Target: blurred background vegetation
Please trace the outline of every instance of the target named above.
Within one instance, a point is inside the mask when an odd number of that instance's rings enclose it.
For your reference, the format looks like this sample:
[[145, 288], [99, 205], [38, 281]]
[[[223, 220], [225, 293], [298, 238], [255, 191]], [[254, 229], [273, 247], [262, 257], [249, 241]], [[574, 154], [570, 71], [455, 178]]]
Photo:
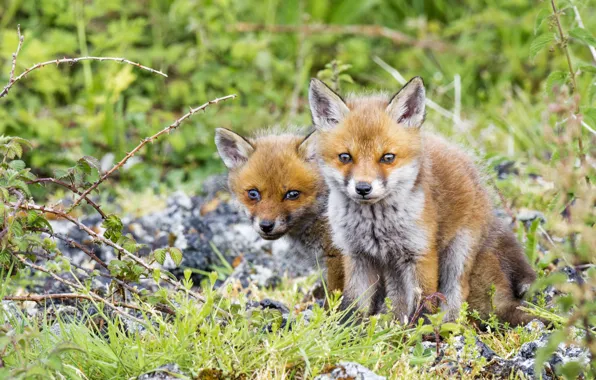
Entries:
[[[492, 169], [490, 183], [500, 189], [499, 207], [508, 214], [531, 262], [540, 275], [535, 289], [554, 284], [560, 292], [556, 314], [540, 309], [533, 310], [562, 321], [537, 360], [536, 369], [565, 340], [578, 342], [595, 356], [596, 290], [596, 193], [592, 190], [596, 179], [596, 53], [596, 11], [595, 0], [555, 0], [560, 11], [553, 14], [554, 1], [502, 0], [256, 0], [0, 0], [0, 89], [9, 81], [13, 54], [18, 45], [17, 30], [19, 23], [25, 40], [17, 62], [17, 75], [35, 63], [66, 57], [93, 56], [123, 57], [169, 74], [167, 78], [120, 63], [86, 61], [73, 65], [50, 65], [31, 73], [0, 100], [0, 135], [19, 136], [33, 142], [23, 155], [24, 162], [3, 156], [0, 184], [6, 195], [2, 207], [16, 208], [15, 190], [25, 187], [17, 173], [31, 169], [39, 177], [52, 177], [87, 155], [98, 158], [105, 170], [143, 139], [161, 130], [189, 110], [217, 97], [237, 93], [236, 100], [214, 105], [184, 123], [178, 130], [145, 147], [109, 180], [118, 186], [102, 187], [98, 202], [109, 212], [120, 207], [123, 215], [165, 206], [163, 199], [177, 188], [196, 195], [203, 179], [224, 169], [216, 153], [213, 138], [215, 127], [226, 127], [245, 134], [275, 124], [310, 124], [307, 96], [309, 78], [317, 76], [344, 92], [379, 90], [395, 92], [402, 86], [395, 77], [423, 76], [432, 104], [424, 128], [439, 131], [477, 152]], [[28, 218], [16, 217], [16, 210], [5, 239], [18, 253], [26, 243], [20, 223]], [[36, 201], [66, 200], [64, 190], [31, 185]], [[110, 344], [124, 343], [115, 352], [132, 352], [130, 368], [144, 369], [131, 342], [111, 338]], [[584, 270], [587, 281], [569, 282], [560, 269]], [[153, 340], [142, 349], [154, 350], [161, 364], [171, 362]], [[364, 351], [336, 340], [339, 351], [375, 353], [367, 347]], [[572, 336], [572, 326], [586, 329], [585, 338]], [[219, 325], [211, 331], [214, 341], [221, 342]], [[237, 344], [250, 349], [251, 360], [241, 358], [255, 365], [252, 345]], [[239, 343], [246, 337], [229, 327]], [[4, 138], [0, 148], [7, 152], [10, 138]], [[545, 297], [538, 297], [537, 308], [546, 306]], [[388, 369], [394, 367], [393, 356], [387, 356]], [[187, 351], [189, 363], [194, 360], [194, 351]], [[186, 321], [179, 326], [187, 337]], [[80, 335], [82, 342], [92, 335]], [[177, 341], [171, 351], [180, 350]], [[325, 332], [335, 338], [333, 329]], [[45, 345], [54, 349], [51, 339]], [[270, 356], [269, 342], [264, 347]]]
[[[466, 1], [380, 0], [222, 0], [200, 1], [186, 0], [92, 1], [76, 0], [0, 1], [0, 84], [8, 81], [12, 54], [17, 46], [16, 24], [20, 24], [26, 39], [17, 64], [17, 73], [42, 60], [89, 55], [125, 57], [169, 74], [165, 78], [118, 63], [84, 62], [73, 66], [47, 67], [32, 73], [0, 101], [0, 134], [20, 136], [32, 140], [35, 148], [24, 158], [39, 176], [50, 175], [54, 169], [69, 167], [84, 154], [109, 162], [113, 154], [117, 160], [144, 138], [158, 131], [188, 110], [210, 99], [232, 93], [240, 95], [236, 100], [210, 108], [205, 115], [195, 116], [179, 130], [145, 149], [139, 157], [145, 164], [136, 164], [119, 174], [122, 182], [132, 190], [180, 188], [195, 193], [204, 176], [224, 169], [214, 150], [213, 130], [220, 125], [243, 133], [274, 124], [309, 124], [307, 101], [308, 80], [335, 59], [351, 66], [343, 79], [341, 92], [382, 89], [393, 92], [401, 87], [373, 58], [377, 56], [408, 78], [420, 74], [426, 81], [430, 98], [451, 112], [460, 110], [462, 122], [450, 120], [429, 109], [427, 127], [452, 135], [486, 156], [532, 157], [545, 154], [542, 117], [548, 94], [557, 77], [545, 80], [555, 70], [566, 70], [565, 56], [553, 48], [532, 58], [530, 52], [535, 36], [553, 29], [548, 3], [522, 0], [470, 0]], [[595, 87], [593, 73], [578, 75], [583, 107], [593, 106]], [[334, 33], [346, 25], [374, 25], [392, 30], [376, 28], [372, 34], [401, 33], [397, 41], [381, 36], [371, 36], [356, 27], [355, 34]], [[587, 30], [596, 30], [596, 6], [588, 1], [576, 1]], [[590, 64], [590, 51], [583, 45], [572, 50], [575, 61]], [[456, 97], [454, 77], [461, 76], [461, 102]], [[568, 26], [575, 21], [572, 10], [561, 16]]]

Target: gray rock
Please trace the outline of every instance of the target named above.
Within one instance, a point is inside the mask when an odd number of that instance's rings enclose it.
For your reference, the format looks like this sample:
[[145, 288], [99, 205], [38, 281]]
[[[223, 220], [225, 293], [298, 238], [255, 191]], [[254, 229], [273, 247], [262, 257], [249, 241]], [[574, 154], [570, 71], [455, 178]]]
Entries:
[[0, 314], [3, 318], [3, 324], [10, 324], [12, 323], [19, 324], [23, 323], [23, 316], [24, 316], [22, 312], [15, 302], [11, 301], [7, 301], [3, 300], [0, 304]]
[[[552, 379], [554, 374], [559, 366], [570, 361], [576, 361], [586, 368], [589, 363], [589, 355], [588, 351], [574, 345], [568, 345], [561, 342], [551, 357], [548, 359], [540, 373], [535, 373], [535, 361], [536, 353], [538, 349], [545, 346], [549, 338], [549, 333], [534, 341], [523, 344], [517, 354], [510, 360], [505, 360], [498, 357], [484, 369], [486, 372], [497, 377], [507, 377], [512, 373], [521, 374], [527, 378], [536, 379], [541, 378], [547, 380]], [[529, 329], [534, 328], [528, 325], [524, 328]], [[535, 324], [534, 320], [529, 324]]]
[[[480, 359], [478, 358], [483, 357], [490, 360], [497, 356], [495, 352], [491, 349], [477, 337], [475, 337], [475, 344], [476, 352], [475, 359]], [[465, 337], [461, 335], [453, 338], [452, 346], [456, 351], [456, 353], [458, 360], [463, 357], [462, 352], [464, 350], [465, 342]]]
[[317, 376], [314, 380], [343, 380], [347, 379], [356, 380], [383, 380], [387, 377], [377, 375], [367, 368], [357, 363], [351, 362], [341, 362], [326, 373]]
[[170, 363], [160, 367], [149, 373], [138, 376], [137, 380], [177, 380], [181, 378], [186, 378], [186, 377], [179, 368], [178, 364], [174, 363]]
[[543, 322], [537, 319], [534, 319], [524, 326], [524, 329], [528, 331], [529, 332], [538, 332], [545, 331], [546, 327]]
[[544, 214], [542, 212], [534, 210], [525, 209], [521, 209], [516, 216], [517, 220], [524, 222], [526, 224], [528, 224], [538, 219], [541, 223], [542, 224], [546, 222], [546, 218]]
[[517, 167], [516, 166], [516, 162], [511, 160], [506, 160], [501, 162], [494, 166], [494, 170], [497, 172], [498, 179], [504, 179], [511, 175], [519, 176], [519, 171]]

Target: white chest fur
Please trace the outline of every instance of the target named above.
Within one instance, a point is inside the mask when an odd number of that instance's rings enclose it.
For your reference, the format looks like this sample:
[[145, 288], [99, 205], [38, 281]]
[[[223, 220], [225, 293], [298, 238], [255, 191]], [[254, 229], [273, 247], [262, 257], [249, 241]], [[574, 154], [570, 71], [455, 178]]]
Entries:
[[329, 195], [328, 215], [333, 234], [333, 243], [347, 255], [365, 255], [378, 262], [391, 265], [398, 265], [411, 262], [421, 255], [426, 247], [426, 233], [419, 222], [424, 206], [424, 192], [420, 189], [414, 189], [406, 194], [392, 195], [374, 204], [360, 204], [350, 199], [338, 190], [334, 189]]

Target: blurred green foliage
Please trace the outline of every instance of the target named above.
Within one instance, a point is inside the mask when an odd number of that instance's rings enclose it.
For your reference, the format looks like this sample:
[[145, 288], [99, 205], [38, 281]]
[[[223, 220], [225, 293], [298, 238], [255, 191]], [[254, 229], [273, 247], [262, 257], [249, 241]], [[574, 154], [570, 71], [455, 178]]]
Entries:
[[[26, 39], [17, 63], [17, 74], [37, 62], [58, 58], [91, 55], [124, 57], [167, 73], [168, 79], [113, 62], [84, 62], [73, 66], [47, 67], [37, 71], [14, 87], [8, 97], [0, 99], [0, 134], [20, 136], [32, 140], [35, 149], [25, 157], [39, 176], [72, 166], [84, 154], [100, 158], [112, 152], [118, 160], [142, 138], [157, 132], [192, 107], [216, 97], [237, 92], [238, 100], [209, 108], [205, 115], [197, 115], [169, 137], [145, 148], [140, 156], [146, 164], [133, 166], [121, 176], [135, 189], [159, 186], [160, 182], [175, 188], [183, 182], [192, 185], [223, 167], [214, 152], [213, 131], [218, 125], [244, 132], [275, 124], [306, 124], [310, 122], [306, 96], [309, 79], [335, 59], [349, 65], [341, 92], [369, 89], [398, 90], [399, 84], [372, 60], [377, 55], [408, 78], [417, 74], [425, 78], [431, 98], [449, 110], [454, 107], [453, 77], [461, 74], [461, 106], [464, 118], [473, 121], [467, 133], [473, 134], [479, 148], [490, 155], [505, 150], [539, 155], [541, 140], [540, 108], [534, 106], [544, 98], [544, 79], [555, 69], [565, 68], [565, 56], [551, 52], [531, 58], [530, 49], [535, 34], [547, 33], [550, 27], [547, 4], [522, 0], [470, 0], [466, 1], [378, 0], [268, 0], [260, 2], [244, 0], [162, 0], [122, 1], [45, 0], [33, 1], [7, 0], [0, 2], [0, 84], [8, 82], [12, 53], [17, 47], [16, 24], [20, 24]], [[437, 40], [449, 45], [445, 51], [398, 45], [387, 38], [324, 33], [237, 32], [238, 21], [266, 25], [353, 24], [386, 26], [415, 38]], [[588, 30], [596, 29], [596, 8], [586, 2], [576, 1]], [[452, 135], [454, 126], [429, 110], [429, 125]], [[584, 47], [574, 50], [575, 59], [589, 65], [590, 52]], [[583, 94], [594, 83], [591, 73], [578, 77]], [[573, 23], [573, 11], [562, 16], [567, 23]], [[588, 108], [592, 99], [584, 98], [581, 105]]]

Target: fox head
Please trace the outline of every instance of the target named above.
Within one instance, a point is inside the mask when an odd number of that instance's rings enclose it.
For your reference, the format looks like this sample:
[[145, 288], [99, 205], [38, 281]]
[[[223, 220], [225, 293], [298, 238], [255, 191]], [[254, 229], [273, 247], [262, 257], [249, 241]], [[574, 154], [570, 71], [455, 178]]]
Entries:
[[303, 224], [304, 218], [316, 215], [320, 206], [318, 197], [324, 184], [321, 179], [314, 159], [314, 139], [309, 135], [305, 137], [292, 134], [272, 134], [251, 139], [247, 139], [227, 129], [218, 128], [214, 139], [220, 156], [229, 170], [229, 188], [237, 201], [250, 219], [254, 229], [264, 239], [275, 240]]
[[373, 204], [392, 194], [396, 195], [413, 187], [418, 176], [422, 151], [420, 130], [425, 114], [425, 91], [422, 79], [416, 76], [391, 98], [380, 96], [362, 97], [350, 99], [346, 102], [322, 82], [316, 79], [311, 80], [309, 92], [309, 100], [314, 125], [319, 132], [318, 145], [322, 171], [330, 188], [337, 189], [351, 199], [362, 204]]

